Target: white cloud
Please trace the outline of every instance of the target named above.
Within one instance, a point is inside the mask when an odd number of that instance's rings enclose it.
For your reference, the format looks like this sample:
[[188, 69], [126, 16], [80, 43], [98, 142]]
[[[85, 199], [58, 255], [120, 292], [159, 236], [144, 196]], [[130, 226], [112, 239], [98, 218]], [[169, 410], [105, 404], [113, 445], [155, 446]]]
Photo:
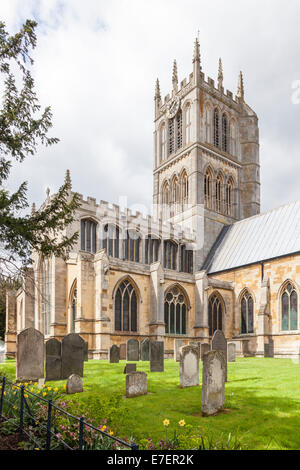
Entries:
[[300, 5], [298, 0], [289, 0], [289, 8], [283, 0], [242, 0], [216, 0], [210, 4], [201, 0], [110, 0], [69, 1], [55, 0], [1, 0], [1, 18], [11, 30], [17, 30], [20, 22], [33, 17], [38, 21], [38, 45], [34, 54], [35, 62], [34, 72], [38, 93], [44, 106], [50, 104], [53, 111], [53, 134], [62, 140], [57, 146], [40, 150], [39, 155], [14, 168], [14, 185], [25, 179], [29, 180], [30, 198], [39, 204], [44, 197], [44, 190], [48, 185], [54, 192], [64, 178], [65, 169], [70, 168], [74, 189], [86, 195], [117, 203], [121, 195], [128, 196], [130, 204], [138, 203], [151, 204], [152, 187], [153, 107], [154, 84], [156, 77], [160, 77], [162, 96], [170, 92], [173, 59], [177, 58], [180, 80], [188, 76], [192, 69], [193, 40], [199, 28], [203, 69], [206, 75], [216, 78], [218, 58], [223, 58], [225, 86], [235, 93], [239, 69], [244, 71], [247, 100], [259, 115], [261, 132], [262, 198], [264, 210], [299, 197], [298, 183], [300, 138], [298, 129], [300, 106], [293, 105], [291, 99], [293, 81], [300, 79], [299, 60], [300, 47], [298, 28]]

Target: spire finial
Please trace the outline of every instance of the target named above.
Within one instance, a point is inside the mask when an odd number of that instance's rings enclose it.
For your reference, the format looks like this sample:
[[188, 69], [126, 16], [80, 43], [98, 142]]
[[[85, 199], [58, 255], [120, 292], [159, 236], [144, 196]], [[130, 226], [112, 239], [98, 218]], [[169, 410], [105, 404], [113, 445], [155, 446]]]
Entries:
[[65, 184], [69, 187], [67, 188], [71, 190], [72, 188], [72, 186], [70, 174], [70, 170], [68, 169], [66, 170], [65, 179]]
[[240, 71], [238, 83], [238, 87], [237, 96], [239, 98], [243, 101], [244, 101], [244, 89], [243, 76], [242, 71]]
[[48, 186], [46, 189], [46, 196], [47, 202], [50, 198], [50, 189]]
[[159, 79], [157, 78], [156, 82], [155, 95], [155, 99], [158, 99], [159, 101], [161, 100], [160, 89]]
[[219, 58], [219, 62], [218, 77], [218, 88], [220, 91], [223, 87], [223, 71], [222, 60], [223, 59]]
[[36, 211], [36, 206], [34, 202], [32, 204], [31, 213], [32, 217], [35, 213]]
[[176, 92], [177, 90], [178, 83], [178, 79], [177, 64], [176, 59], [175, 58], [173, 65], [173, 73], [172, 78], [173, 88]]
[[[201, 64], [200, 49], [199, 40], [197, 36], [195, 40], [194, 50], [193, 63], [198, 62], [200, 66], [200, 71], [201, 69]], [[198, 37], [199, 35], [199, 29], [198, 31]]]

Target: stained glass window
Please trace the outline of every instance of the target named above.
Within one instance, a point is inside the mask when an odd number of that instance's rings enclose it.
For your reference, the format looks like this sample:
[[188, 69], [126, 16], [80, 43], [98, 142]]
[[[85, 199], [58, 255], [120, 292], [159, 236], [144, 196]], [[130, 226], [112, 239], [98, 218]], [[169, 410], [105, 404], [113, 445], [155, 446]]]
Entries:
[[134, 288], [129, 280], [125, 280], [119, 286], [115, 295], [115, 331], [126, 331], [137, 332], [137, 296]]
[[254, 333], [254, 310], [253, 308], [254, 306], [252, 297], [248, 291], [246, 291], [243, 296], [241, 300], [241, 334], [249, 334]]
[[170, 290], [169, 290], [165, 296], [165, 302], [164, 307], [166, 330], [166, 334], [170, 334], [185, 335], [187, 331], [186, 323], [187, 321], [187, 303], [185, 297], [183, 293], [179, 287], [174, 287]]
[[282, 294], [281, 299], [282, 328], [282, 331], [294, 331], [298, 329], [298, 298], [297, 293], [294, 287], [291, 283], [288, 283], [285, 288]]

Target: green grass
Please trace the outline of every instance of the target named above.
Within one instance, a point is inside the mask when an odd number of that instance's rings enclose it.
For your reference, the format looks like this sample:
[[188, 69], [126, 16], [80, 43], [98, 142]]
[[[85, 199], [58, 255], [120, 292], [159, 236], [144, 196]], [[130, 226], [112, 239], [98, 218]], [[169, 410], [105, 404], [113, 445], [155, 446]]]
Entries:
[[[203, 434], [227, 435], [231, 433], [239, 437], [249, 449], [300, 449], [300, 365], [286, 359], [239, 358], [237, 362], [228, 364], [228, 382], [226, 386], [226, 411], [214, 417], [205, 418], [201, 417], [201, 386], [202, 368], [200, 372], [200, 387], [179, 389], [179, 364], [171, 360], [165, 360], [165, 373], [149, 373], [149, 362], [137, 362], [137, 369], [148, 373], [148, 395], [131, 399], [125, 399], [125, 376], [123, 372], [125, 361], [115, 364], [110, 364], [106, 361], [92, 360], [85, 364], [84, 377], [84, 393], [68, 396], [73, 401], [81, 402], [80, 410], [89, 407], [97, 419], [106, 418], [101, 414], [106, 405], [107, 415], [111, 412], [110, 418], [113, 428], [120, 437], [132, 436], [137, 440], [150, 437], [156, 442], [165, 437], [162, 421], [166, 418], [170, 420], [170, 432], [176, 427], [179, 420], [183, 419], [194, 427], [200, 427]], [[15, 361], [8, 361], [0, 366], [0, 374], [5, 371], [11, 375], [15, 370]], [[119, 396], [119, 405], [113, 410], [114, 404], [109, 401]], [[61, 382], [53, 382], [52, 384], [61, 384]], [[100, 406], [103, 401], [107, 404]]]

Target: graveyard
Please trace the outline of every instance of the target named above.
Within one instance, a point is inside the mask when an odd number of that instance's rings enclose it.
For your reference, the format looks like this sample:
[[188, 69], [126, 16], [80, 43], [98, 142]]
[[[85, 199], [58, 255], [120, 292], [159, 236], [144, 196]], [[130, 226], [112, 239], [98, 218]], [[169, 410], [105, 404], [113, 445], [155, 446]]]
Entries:
[[[201, 411], [202, 375], [203, 362], [199, 360], [199, 386], [180, 388], [180, 363], [170, 359], [164, 361], [164, 372], [150, 372], [150, 361], [136, 361], [136, 371], [147, 373], [147, 394], [131, 398], [126, 398], [126, 374], [124, 374], [125, 360], [121, 360], [117, 363], [111, 363], [106, 360], [90, 360], [84, 363], [83, 380], [83, 392], [63, 396], [69, 403], [70, 412], [84, 413], [89, 414], [99, 421], [106, 419], [110, 427], [119, 438], [132, 437], [142, 446], [145, 439], [149, 438], [156, 443], [165, 438], [166, 428], [163, 423], [165, 419], [169, 421], [167, 431], [169, 436], [173, 436], [175, 428], [179, 433], [184, 433], [188, 428], [190, 434], [197, 439], [200, 435], [213, 437], [215, 441], [225, 442], [230, 434], [238, 439], [243, 449], [298, 449], [300, 444], [298, 429], [300, 425], [300, 392], [299, 383], [300, 365], [289, 359], [257, 358], [243, 358], [237, 357], [235, 362], [228, 362], [227, 379], [225, 386], [225, 405], [223, 411], [214, 416], [203, 417]], [[14, 380], [16, 371], [16, 361], [7, 359], [0, 367], [0, 375], [5, 374]], [[53, 387], [65, 385], [66, 380], [54, 381], [46, 381], [47, 386]], [[184, 419], [185, 427], [178, 425]], [[196, 442], [189, 439], [190, 445]]]

